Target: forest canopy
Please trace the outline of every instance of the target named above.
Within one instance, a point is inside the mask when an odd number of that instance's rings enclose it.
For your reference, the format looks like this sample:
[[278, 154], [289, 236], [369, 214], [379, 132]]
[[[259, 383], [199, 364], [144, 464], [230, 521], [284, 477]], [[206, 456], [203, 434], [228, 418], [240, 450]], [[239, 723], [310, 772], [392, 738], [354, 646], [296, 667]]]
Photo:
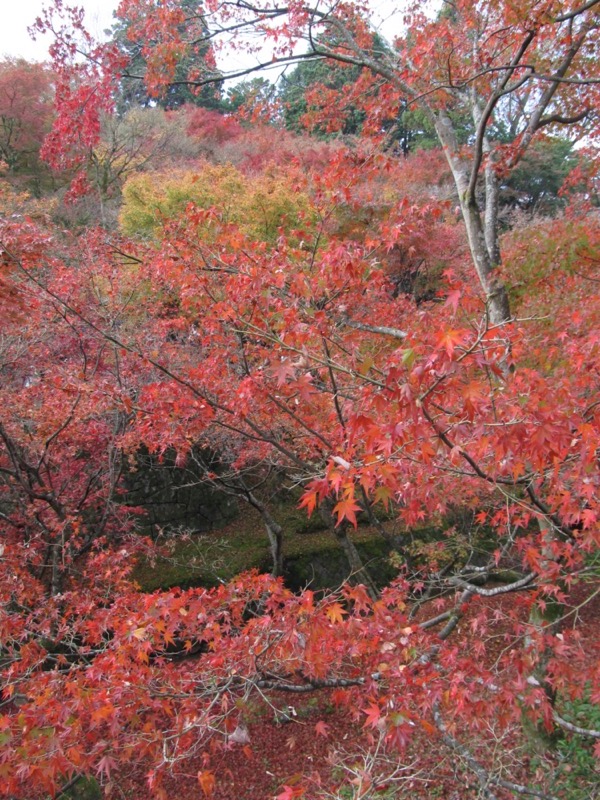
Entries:
[[[600, 750], [599, 522], [600, 352], [598, 165], [598, 0], [500, 0], [408, 3], [401, 33], [388, 40], [368, 2], [122, 0], [107, 40], [94, 41], [81, 11], [53, 0], [35, 25], [53, 39], [47, 66], [5, 58], [0, 72], [0, 796], [25, 800], [93, 793], [116, 797], [311, 798], [465, 797], [588, 800], [597, 791]], [[227, 70], [226, 51], [245, 51], [250, 65]]]

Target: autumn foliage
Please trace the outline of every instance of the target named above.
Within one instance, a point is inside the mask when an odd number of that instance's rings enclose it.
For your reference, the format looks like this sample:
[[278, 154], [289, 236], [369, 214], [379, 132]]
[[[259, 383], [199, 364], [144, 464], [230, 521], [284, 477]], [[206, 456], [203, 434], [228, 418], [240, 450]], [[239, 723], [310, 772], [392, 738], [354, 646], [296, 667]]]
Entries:
[[[116, 145], [109, 163], [114, 189], [98, 196], [119, 205], [118, 224], [67, 230], [47, 215], [7, 212], [17, 195], [7, 185], [0, 218], [0, 376], [0, 794], [12, 798], [48, 797], [81, 776], [93, 776], [114, 797], [130, 775], [144, 776], [141, 792], [166, 798], [173, 777], [185, 775], [186, 791], [208, 797], [218, 792], [228, 752], [252, 760], [258, 746], [247, 734], [255, 699], [284, 714], [286, 698], [322, 696], [352, 725], [354, 750], [336, 770], [293, 769], [273, 798], [422, 796], [435, 784], [432, 753], [446, 752], [455, 763], [460, 796], [568, 798], [552, 743], [574, 735], [589, 758], [598, 757], [598, 630], [588, 619], [598, 593], [600, 381], [599, 220], [594, 202], [597, 77], [595, 4], [488, 2], [487, 11], [461, 0], [433, 18], [419, 2], [407, 13], [412, 32], [383, 50], [374, 46], [366, 9], [337, 3], [329, 16], [303, 5], [126, 1], [119, 6], [133, 40], [145, 38], [146, 88], [156, 95], [172, 82], [178, 62], [210, 24], [274, 37], [274, 60], [288, 60], [290, 43], [314, 28], [316, 55], [361, 67], [359, 81], [339, 91], [366, 119], [359, 138], [325, 142], [269, 125], [189, 107], [145, 117], [130, 161]], [[140, 509], [127, 505], [124, 476], [142, 451], [157, 459], [174, 452], [178, 465], [211, 452], [202, 479], [259, 511], [272, 544], [273, 574], [246, 573], [219, 587], [143, 592], [131, 577], [138, 558], [151, 560], [157, 547], [139, 534]], [[56, 122], [43, 150], [54, 168], [76, 175], [75, 197], [105, 153], [118, 80], [128, 70], [123, 51], [91, 41], [78, 14], [57, 1], [38, 24], [55, 34]], [[285, 536], [265, 488], [276, 481], [309, 516], [318, 515], [348, 559], [348, 581], [331, 592], [290, 591], [282, 571]], [[550, 219], [513, 208], [502, 217], [499, 197], [531, 142], [560, 132], [587, 139]], [[352, 531], [367, 523], [391, 545], [397, 578], [381, 588], [358, 553]], [[437, 136], [439, 149], [399, 153], [385, 121], [409, 112], [412, 103], [423, 116], [409, 119], [415, 137]], [[216, 47], [189, 80], [197, 84], [218, 78]], [[333, 761], [342, 748], [324, 714], [316, 722], [315, 737], [331, 742]], [[437, 529], [438, 541], [414, 543], [423, 522]], [[334, 98], [312, 108], [321, 132]], [[463, 514], [474, 521], [466, 536], [453, 521]], [[457, 543], [448, 558], [443, 542]]]
[[53, 104], [52, 75], [49, 69], [40, 64], [30, 64], [24, 61], [7, 59], [0, 63], [0, 158], [13, 170], [30, 170], [39, 159], [39, 152], [51, 125], [53, 114]]

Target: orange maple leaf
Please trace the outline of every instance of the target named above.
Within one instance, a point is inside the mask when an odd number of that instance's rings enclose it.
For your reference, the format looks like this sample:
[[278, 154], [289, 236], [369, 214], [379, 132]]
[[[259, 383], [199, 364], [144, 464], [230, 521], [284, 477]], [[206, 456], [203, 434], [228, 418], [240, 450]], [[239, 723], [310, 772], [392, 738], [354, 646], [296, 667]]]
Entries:
[[333, 510], [337, 515], [337, 520], [336, 525], [339, 525], [346, 518], [356, 529], [357, 525], [356, 511], [360, 511], [361, 507], [354, 500], [353, 496], [348, 496], [339, 501], [335, 506]]
[[343, 616], [348, 613], [339, 603], [335, 602], [327, 607], [326, 614], [330, 621], [334, 624], [338, 623], [343, 621]]
[[197, 775], [200, 786], [205, 796], [209, 797], [214, 791], [215, 786], [216, 782], [215, 776], [213, 772], [209, 770], [200, 770]]

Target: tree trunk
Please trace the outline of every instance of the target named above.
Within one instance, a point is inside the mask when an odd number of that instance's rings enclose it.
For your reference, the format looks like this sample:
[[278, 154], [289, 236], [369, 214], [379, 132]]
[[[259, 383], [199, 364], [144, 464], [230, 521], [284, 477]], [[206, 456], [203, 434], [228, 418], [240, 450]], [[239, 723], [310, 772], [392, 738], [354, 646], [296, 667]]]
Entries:
[[277, 577], [283, 574], [283, 529], [274, 519], [265, 505], [240, 481], [244, 488], [244, 495], [249, 503], [258, 510], [262, 517], [269, 540], [272, 560], [272, 568], [271, 573], [273, 577]]
[[349, 578], [351, 583], [359, 583], [364, 584], [370, 597], [374, 600], [378, 599], [379, 594], [378, 590], [369, 572], [363, 563], [356, 547], [348, 534], [347, 526], [342, 523], [339, 527], [334, 529], [334, 533], [344, 552], [351, 570]]
[[510, 307], [506, 288], [495, 272], [488, 250], [487, 238], [482, 223], [480, 211], [475, 200], [467, 205], [461, 205], [462, 215], [465, 223], [469, 245], [474, 265], [481, 285], [485, 293], [489, 318], [491, 325], [499, 325], [511, 319]]
[[273, 577], [277, 577], [283, 574], [283, 530], [268, 514], [270, 521], [263, 516], [265, 522], [265, 526], [269, 540], [272, 560], [272, 573]]
[[329, 501], [324, 501], [320, 507], [320, 513], [323, 520], [334, 534], [346, 557], [350, 570], [349, 580], [353, 583], [363, 583], [367, 589], [369, 596], [373, 599], [378, 599], [379, 593], [376, 584], [365, 566], [356, 547], [348, 534], [348, 525], [345, 520], [338, 526], [336, 526]]
[[498, 179], [495, 171], [494, 154], [488, 146], [487, 150], [488, 156], [485, 167], [485, 215], [484, 219], [485, 235], [486, 244], [492, 265], [495, 269], [500, 263], [500, 254], [498, 230], [499, 190]]
[[495, 175], [492, 176], [493, 164], [489, 161], [489, 182], [492, 193], [490, 197], [488, 219], [487, 234], [476, 199], [469, 191], [470, 175], [470, 165], [460, 157], [457, 139], [451, 120], [444, 112], [439, 112], [432, 117], [458, 192], [461, 213], [465, 224], [471, 257], [481, 286], [485, 294], [490, 324], [499, 325], [510, 319], [510, 308], [506, 288], [495, 272], [497, 264], [494, 260], [499, 255], [497, 243], [497, 192], [494, 185]]
[[[536, 603], [530, 610], [528, 622], [538, 635], [556, 634], [560, 627], [564, 610], [563, 605], [552, 595], [542, 596], [542, 602]], [[533, 636], [528, 636], [525, 643], [529, 646], [535, 646], [537, 661], [529, 682], [542, 688], [550, 704], [554, 708], [555, 698], [555, 691], [547, 679], [547, 667], [553, 651], [544, 644], [539, 650], [533, 642]], [[532, 744], [537, 751], [542, 753], [556, 744], [556, 730], [549, 731], [543, 723], [533, 723], [523, 712], [523, 726]], [[555, 558], [551, 545], [555, 537], [555, 533], [552, 527], [545, 518], [538, 518], [538, 523], [544, 543], [543, 548], [544, 563], [554, 562]]]

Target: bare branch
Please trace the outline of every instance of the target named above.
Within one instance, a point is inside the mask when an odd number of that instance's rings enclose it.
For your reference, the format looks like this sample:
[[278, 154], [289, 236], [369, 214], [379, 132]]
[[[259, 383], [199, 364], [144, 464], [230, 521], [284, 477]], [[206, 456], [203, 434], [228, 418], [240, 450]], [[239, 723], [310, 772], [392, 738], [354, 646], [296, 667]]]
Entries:
[[554, 711], [553, 716], [554, 721], [561, 727], [571, 732], [584, 736], [600, 739], [600, 730], [588, 729], [584, 728], [569, 722], [561, 717], [558, 713]]
[[531, 76], [537, 80], [560, 84], [566, 84], [583, 86], [600, 84], [600, 78], [572, 78], [560, 77], [557, 75], [548, 75], [537, 73], [535, 73]]
[[591, 108], [587, 108], [578, 114], [570, 117], [563, 116], [557, 113], [550, 116], [542, 118], [538, 123], [537, 130], [546, 125], [553, 124], [562, 124], [566, 125], [575, 124], [586, 118], [591, 112]]
[[497, 800], [490, 788], [491, 785], [507, 789], [517, 794], [539, 798], [539, 800], [558, 800], [555, 796], [547, 794], [523, 785], [504, 780], [493, 775], [481, 765], [468, 748], [449, 733], [448, 729], [442, 718], [439, 708], [439, 703], [433, 709], [434, 720], [440, 732], [443, 742], [457, 753], [462, 756], [469, 768], [474, 772], [478, 779], [485, 797], [489, 800]]
[[439, 708], [439, 703], [437, 703], [433, 710], [433, 717], [442, 739], [446, 745], [463, 757], [470, 769], [474, 772], [478, 779], [485, 797], [489, 800], [497, 800], [496, 795], [490, 790], [491, 779], [490, 775], [474, 757], [468, 748], [460, 743], [456, 738], [449, 733], [447, 727], [442, 718]]
[[344, 688], [363, 685], [366, 679], [362, 678], [350, 679], [337, 678], [332, 679], [312, 680], [308, 683], [300, 684], [289, 683], [282, 680], [272, 679], [260, 679], [254, 682], [258, 688], [300, 694], [308, 693], [319, 690], [334, 688]]
[[555, 18], [555, 22], [564, 22], [575, 18], [591, 8], [599, 4], [600, 0], [590, 0], [582, 6], [567, 13], [559, 16]]
[[468, 589], [472, 593], [487, 597], [491, 597], [516, 591], [529, 586], [536, 577], [536, 573], [531, 572], [522, 578], [509, 584], [491, 589], [487, 589], [477, 586], [458, 577], [454, 577], [449, 580], [450, 584], [458, 586], [464, 589]]
[[583, 29], [568, 49], [561, 63], [550, 78], [551, 85], [546, 88], [530, 118], [519, 148], [507, 166], [513, 168], [523, 153], [528, 147], [536, 132], [542, 116], [552, 100], [573, 61], [584, 43], [590, 28], [585, 25]]
[[506, 68], [506, 73], [502, 79], [499, 87], [490, 97], [480, 117], [476, 134], [475, 149], [468, 190], [466, 199], [469, 203], [475, 196], [477, 179], [483, 156], [483, 145], [487, 125], [498, 102], [505, 94], [512, 93], [529, 79], [529, 73], [509, 87], [508, 83], [512, 74], [518, 67], [523, 57], [536, 35], [536, 31], [529, 31], [512, 61]]
[[344, 317], [342, 321], [344, 325], [360, 330], [368, 332], [391, 336], [391, 337], [402, 340], [408, 338], [408, 332], [396, 328], [385, 326], [375, 326], [349, 319], [348, 317]]

